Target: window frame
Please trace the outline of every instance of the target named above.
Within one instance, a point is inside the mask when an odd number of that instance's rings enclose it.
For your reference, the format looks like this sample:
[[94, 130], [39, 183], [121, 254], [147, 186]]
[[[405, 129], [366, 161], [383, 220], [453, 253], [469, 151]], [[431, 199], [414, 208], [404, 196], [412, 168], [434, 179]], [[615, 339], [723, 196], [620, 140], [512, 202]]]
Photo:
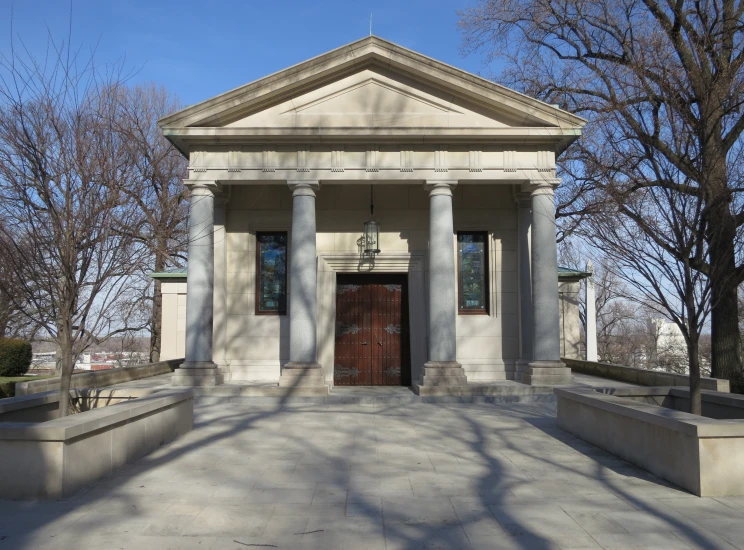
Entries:
[[[256, 231], [255, 236], [255, 260], [256, 264], [255, 273], [255, 315], [259, 316], [275, 316], [286, 315], [288, 306], [288, 290], [287, 269], [289, 265], [289, 231]], [[264, 311], [260, 310], [261, 265], [261, 256], [260, 237], [266, 235], [284, 235], [286, 239], [286, 247], [284, 279], [284, 289], [285, 297], [283, 302], [284, 308], [273, 311]]]
[[[458, 315], [490, 315], [490, 306], [491, 300], [490, 294], [491, 290], [490, 277], [489, 248], [490, 239], [489, 237], [490, 233], [486, 230], [465, 230], [456, 232], [456, 239], [457, 271], [457, 301]], [[476, 310], [472, 309], [465, 309], [461, 307], [462, 286], [461, 269], [461, 257], [459, 247], [459, 235], [484, 235], [484, 257], [485, 271], [484, 275], [485, 293], [485, 308]]]

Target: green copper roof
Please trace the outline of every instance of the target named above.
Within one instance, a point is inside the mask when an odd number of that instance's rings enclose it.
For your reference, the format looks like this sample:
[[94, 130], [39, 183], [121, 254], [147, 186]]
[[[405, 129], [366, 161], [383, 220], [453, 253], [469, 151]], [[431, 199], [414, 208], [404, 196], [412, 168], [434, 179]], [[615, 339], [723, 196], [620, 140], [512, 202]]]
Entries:
[[181, 278], [187, 278], [187, 268], [183, 267], [184, 268], [173, 268], [165, 271], [159, 272], [154, 272], [149, 274], [150, 277], [156, 279]]
[[573, 278], [578, 279], [584, 279], [592, 276], [592, 273], [584, 271], [581, 271], [559, 266], [558, 269], [558, 279], [569, 279]]

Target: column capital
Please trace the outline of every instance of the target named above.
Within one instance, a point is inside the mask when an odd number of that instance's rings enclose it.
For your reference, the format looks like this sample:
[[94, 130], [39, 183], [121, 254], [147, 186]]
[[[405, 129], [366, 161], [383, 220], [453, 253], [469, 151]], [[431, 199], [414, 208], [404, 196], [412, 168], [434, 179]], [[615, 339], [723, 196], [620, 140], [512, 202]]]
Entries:
[[291, 191], [292, 191], [293, 197], [302, 196], [310, 196], [315, 197], [320, 186], [318, 181], [298, 180], [287, 180], [287, 184]]
[[190, 180], [186, 179], [182, 181], [187, 188], [188, 188], [192, 196], [214, 196], [222, 190], [222, 186], [218, 183], [214, 181]]
[[539, 179], [531, 180], [527, 183], [523, 184], [521, 190], [531, 196], [542, 195], [553, 195], [555, 188], [557, 188], [561, 181], [559, 178], [546, 178], [544, 179]]
[[458, 180], [427, 180], [424, 184], [424, 188], [428, 191], [430, 197], [439, 195], [452, 196], [454, 188], [458, 185]]

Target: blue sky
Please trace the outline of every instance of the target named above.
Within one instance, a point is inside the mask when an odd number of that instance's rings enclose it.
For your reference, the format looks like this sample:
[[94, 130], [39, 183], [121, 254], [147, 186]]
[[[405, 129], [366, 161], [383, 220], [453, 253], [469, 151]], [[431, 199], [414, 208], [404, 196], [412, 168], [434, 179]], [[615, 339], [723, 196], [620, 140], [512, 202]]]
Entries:
[[[131, 82], [157, 82], [178, 95], [184, 104], [193, 104], [363, 37], [369, 33], [369, 14], [373, 14], [373, 34], [476, 74], [491, 72], [475, 54], [465, 58], [459, 54], [460, 36], [457, 27], [457, 10], [473, 4], [475, 0], [333, 0], [326, 1], [262, 0], [196, 2], [192, 0], [72, 0], [72, 45], [87, 49], [95, 47], [97, 64], [109, 64], [123, 60], [126, 68], [136, 72]], [[7, 56], [10, 44], [11, 12], [14, 33], [36, 56], [44, 54], [48, 31], [58, 40], [66, 40], [71, 4], [65, 0], [0, 0], [0, 51]]]

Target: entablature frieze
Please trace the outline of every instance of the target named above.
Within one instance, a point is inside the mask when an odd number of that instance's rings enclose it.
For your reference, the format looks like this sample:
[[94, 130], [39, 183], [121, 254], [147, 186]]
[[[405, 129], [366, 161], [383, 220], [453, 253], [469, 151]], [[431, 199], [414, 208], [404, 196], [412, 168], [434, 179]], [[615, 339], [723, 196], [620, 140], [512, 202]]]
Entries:
[[232, 182], [249, 181], [282, 181], [298, 179], [333, 181], [376, 181], [445, 178], [450, 179], [523, 181], [555, 176], [555, 153], [544, 149], [524, 147], [501, 148], [492, 145], [414, 146], [410, 144], [392, 145], [350, 145], [309, 146], [304, 144], [293, 146], [274, 144], [261, 146], [219, 147], [192, 148], [189, 167], [190, 179]]
[[446, 174], [430, 169], [411, 169], [410, 171], [388, 170], [381, 169], [373, 172], [363, 169], [347, 169], [342, 172], [330, 170], [310, 170], [300, 173], [290, 169], [276, 169], [269, 173], [258, 170], [244, 170], [237, 172], [224, 169], [210, 169], [203, 172], [190, 174], [189, 182], [216, 181], [225, 186], [245, 184], [278, 184], [285, 185], [287, 181], [304, 179], [329, 184], [401, 184], [420, 183], [440, 179], [445, 175], [448, 180], [473, 184], [527, 184], [545, 179], [552, 180], [555, 176], [555, 172], [539, 172], [535, 170], [521, 170], [507, 171], [496, 169], [482, 170], [478, 172], [472, 172], [468, 170], [449, 170]]

